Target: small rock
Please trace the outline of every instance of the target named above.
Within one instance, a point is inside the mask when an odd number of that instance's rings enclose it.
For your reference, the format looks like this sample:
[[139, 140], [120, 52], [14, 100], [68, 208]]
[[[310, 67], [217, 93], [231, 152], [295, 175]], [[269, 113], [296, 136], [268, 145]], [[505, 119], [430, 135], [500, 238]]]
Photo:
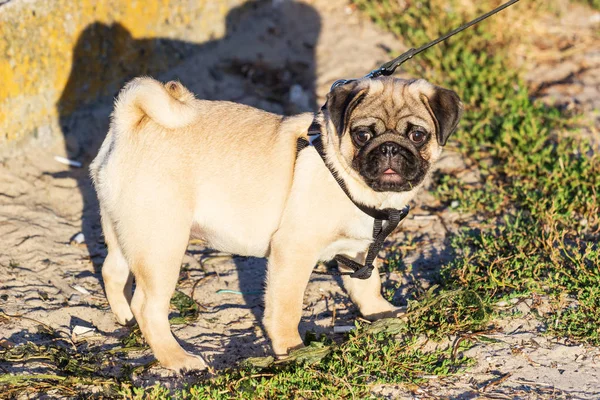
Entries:
[[56, 161], [66, 165], [78, 168], [80, 168], [82, 167], [82, 163], [77, 161], [68, 159], [60, 156], [55, 156], [54, 158]]
[[88, 327], [77, 325], [73, 327], [72, 332], [73, 336], [78, 336], [80, 337], [92, 334], [95, 330], [96, 329], [92, 327]]
[[79, 285], [71, 285], [71, 287], [80, 293], [85, 295], [89, 295], [91, 294], [88, 290], [83, 287]]
[[455, 208], [457, 208], [460, 204], [458, 200], [453, 200], [450, 205], [450, 207], [454, 209]]
[[15, 346], [15, 343], [12, 342], [6, 339], [0, 339], [0, 347], [7, 349], [11, 348]]
[[84, 243], [85, 241], [85, 237], [83, 233], [81, 232], [79, 232], [70, 239], [70, 244], [73, 245], [79, 245]]
[[351, 326], [349, 325], [347, 326], [334, 326], [333, 328], [333, 332], [336, 333], [346, 333], [356, 329], [355, 326]]
[[69, 297], [68, 301], [72, 303], [79, 303], [81, 300], [82, 299], [81, 295], [77, 294], [73, 294]]

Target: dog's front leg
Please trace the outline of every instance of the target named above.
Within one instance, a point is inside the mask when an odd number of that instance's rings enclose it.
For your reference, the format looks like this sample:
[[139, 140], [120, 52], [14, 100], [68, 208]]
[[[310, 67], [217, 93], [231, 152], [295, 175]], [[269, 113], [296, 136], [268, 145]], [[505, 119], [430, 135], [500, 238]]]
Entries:
[[[277, 233], [271, 245], [271, 250], [268, 261], [267, 282], [265, 301], [265, 313], [263, 321], [267, 333], [271, 340], [273, 349], [277, 357], [285, 357], [289, 350], [302, 347], [303, 343], [298, 330], [298, 326], [301, 318], [304, 293], [313, 269], [319, 256], [313, 251], [314, 247], [301, 248], [298, 244], [298, 239], [290, 237], [285, 238], [283, 234]], [[292, 243], [297, 245], [289, 247]]]

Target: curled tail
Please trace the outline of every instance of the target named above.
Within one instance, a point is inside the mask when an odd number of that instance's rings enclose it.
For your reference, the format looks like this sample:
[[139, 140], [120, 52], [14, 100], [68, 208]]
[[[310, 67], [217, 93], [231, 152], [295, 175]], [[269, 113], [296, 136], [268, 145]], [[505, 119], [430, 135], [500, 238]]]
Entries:
[[119, 131], [128, 131], [136, 127], [139, 122], [146, 116], [162, 127], [169, 129], [181, 128], [191, 124], [197, 116], [198, 112], [193, 103], [194, 95], [179, 82], [173, 81], [163, 84], [149, 77], [140, 77], [132, 80], [122, 89], [117, 98], [113, 115], [114, 127]]

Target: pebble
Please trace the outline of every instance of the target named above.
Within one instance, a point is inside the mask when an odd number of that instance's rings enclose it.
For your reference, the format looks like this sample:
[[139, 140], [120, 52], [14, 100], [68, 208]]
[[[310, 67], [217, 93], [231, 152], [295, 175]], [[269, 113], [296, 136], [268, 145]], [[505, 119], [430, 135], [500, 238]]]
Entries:
[[72, 330], [72, 334], [75, 336], [83, 336], [88, 335], [94, 332], [96, 328], [91, 327], [87, 327], [78, 325], [75, 325]]
[[79, 303], [81, 300], [82, 299], [81, 295], [77, 294], [73, 294], [69, 297], [68, 301], [72, 303]]
[[55, 156], [54, 159], [59, 162], [63, 164], [78, 168], [80, 168], [82, 167], [82, 163], [77, 161], [68, 159], [60, 156]]
[[72, 285], [71, 287], [76, 290], [82, 294], [86, 295], [90, 295], [91, 294], [88, 290], [83, 287], [79, 285], [75, 284], [76, 285]]
[[355, 328], [356, 330], [355, 326], [334, 326], [333, 328], [333, 332], [336, 333], [346, 333], [354, 330]]
[[71, 238], [70, 243], [71, 244], [83, 244], [85, 241], [85, 237], [83, 233], [81, 232], [79, 232]]

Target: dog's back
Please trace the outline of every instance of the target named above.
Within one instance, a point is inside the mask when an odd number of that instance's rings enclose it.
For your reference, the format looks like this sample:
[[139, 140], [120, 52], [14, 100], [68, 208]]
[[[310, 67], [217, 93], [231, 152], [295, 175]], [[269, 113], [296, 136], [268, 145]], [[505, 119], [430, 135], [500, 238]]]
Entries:
[[287, 118], [244, 105], [229, 102], [199, 100], [178, 82], [161, 83], [150, 78], [137, 78], [126, 85], [117, 98], [109, 132], [90, 170], [99, 199], [103, 218], [112, 218], [115, 224], [136, 214], [155, 200], [164, 209], [174, 210], [178, 207], [192, 211], [190, 218], [193, 232], [207, 240], [215, 248], [240, 254], [263, 256], [267, 250], [270, 237], [278, 225], [293, 178], [297, 137], [304, 135], [312, 119], [311, 113]]

